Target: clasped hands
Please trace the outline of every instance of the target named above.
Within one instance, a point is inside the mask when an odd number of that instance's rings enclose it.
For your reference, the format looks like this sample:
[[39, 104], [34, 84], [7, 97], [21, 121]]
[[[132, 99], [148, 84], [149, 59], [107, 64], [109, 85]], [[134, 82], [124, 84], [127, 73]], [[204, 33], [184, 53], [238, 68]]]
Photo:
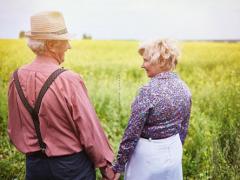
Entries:
[[112, 165], [108, 164], [107, 166], [100, 168], [100, 169], [102, 176], [102, 180], [118, 180], [120, 178], [121, 174], [119, 173], [115, 173], [112, 168]]

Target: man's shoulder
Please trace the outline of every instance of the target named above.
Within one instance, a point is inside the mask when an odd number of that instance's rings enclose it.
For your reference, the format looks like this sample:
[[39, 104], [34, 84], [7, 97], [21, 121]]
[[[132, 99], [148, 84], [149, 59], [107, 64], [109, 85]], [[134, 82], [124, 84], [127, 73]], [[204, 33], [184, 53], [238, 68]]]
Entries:
[[82, 79], [81, 75], [79, 73], [75, 72], [72, 70], [66, 69], [66, 72], [65, 70], [64, 74], [66, 77], [67, 78], [73, 78], [80, 79], [78, 78]]
[[83, 79], [81, 75], [71, 70], [68, 70], [68, 69], [63, 73], [62, 73], [61, 77], [70, 82], [75, 83], [79, 82], [83, 82]]

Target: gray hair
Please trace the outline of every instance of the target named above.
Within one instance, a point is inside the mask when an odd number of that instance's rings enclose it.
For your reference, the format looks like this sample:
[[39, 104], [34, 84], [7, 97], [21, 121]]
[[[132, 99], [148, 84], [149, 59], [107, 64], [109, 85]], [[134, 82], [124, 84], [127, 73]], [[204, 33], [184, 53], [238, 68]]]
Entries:
[[180, 51], [177, 45], [177, 42], [173, 40], [167, 39], [161, 39], [157, 40], [148, 42], [145, 42], [141, 44], [138, 50], [139, 54], [144, 58], [149, 59], [149, 61], [153, 64], [157, 64], [157, 63], [161, 64], [162, 67], [170, 69], [174, 69], [178, 61], [178, 59], [180, 55]]
[[37, 55], [43, 55], [46, 51], [45, 44], [46, 40], [41, 40], [33, 39], [29, 38], [27, 44], [30, 49]]

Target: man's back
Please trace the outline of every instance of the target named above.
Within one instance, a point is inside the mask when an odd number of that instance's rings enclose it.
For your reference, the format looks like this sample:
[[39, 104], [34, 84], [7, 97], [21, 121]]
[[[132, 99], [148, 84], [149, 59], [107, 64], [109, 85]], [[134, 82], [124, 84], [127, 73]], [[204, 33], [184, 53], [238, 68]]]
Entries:
[[[113, 153], [88, 96], [86, 87], [79, 75], [70, 71], [56, 71], [60, 64], [64, 62], [65, 52], [72, 47], [69, 42], [72, 36], [68, 31], [62, 14], [57, 11], [38, 12], [37, 14], [31, 16], [31, 31], [26, 32], [25, 35], [28, 39], [28, 47], [36, 54], [36, 58], [34, 62], [19, 69], [14, 74], [14, 78], [10, 80], [8, 96], [9, 113], [8, 120], [8, 133], [11, 140], [18, 150], [26, 155], [26, 179], [87, 179], [92, 180], [96, 178], [95, 168], [100, 168], [102, 176], [113, 180], [114, 174], [111, 168], [111, 163], [113, 160]], [[38, 97], [40, 90], [53, 72], [61, 72], [49, 87], [43, 97], [39, 111], [31, 109], [39, 104]], [[25, 97], [30, 105], [25, 107]], [[37, 125], [40, 124], [40, 129]], [[17, 88], [15, 87], [16, 82]]]
[[[58, 156], [71, 154], [79, 152], [83, 149], [83, 146], [87, 148], [90, 143], [100, 147], [104, 144], [108, 145], [107, 140], [103, 133], [98, 131], [100, 127], [99, 121], [88, 97], [85, 85], [79, 75], [70, 71], [65, 71], [57, 77], [45, 94], [40, 109], [39, 114], [40, 128], [42, 137], [47, 146], [46, 153], [49, 156]], [[9, 116], [9, 122], [8, 129], [9, 135], [12, 141], [19, 150], [24, 153], [34, 152], [39, 150], [38, 141], [31, 116], [22, 103], [17, 93], [13, 79], [10, 81], [9, 92]], [[52, 72], [53, 72], [60, 67], [52, 62], [55, 60], [41, 57], [36, 59], [34, 62], [19, 69], [19, 80], [25, 96], [32, 107], [33, 107], [40, 90], [45, 82]], [[105, 141], [96, 142], [96, 139], [104, 139]], [[96, 132], [92, 133], [88, 130], [91, 129]], [[109, 159], [112, 154], [109, 150]], [[101, 153], [101, 148], [98, 148], [100, 155]]]

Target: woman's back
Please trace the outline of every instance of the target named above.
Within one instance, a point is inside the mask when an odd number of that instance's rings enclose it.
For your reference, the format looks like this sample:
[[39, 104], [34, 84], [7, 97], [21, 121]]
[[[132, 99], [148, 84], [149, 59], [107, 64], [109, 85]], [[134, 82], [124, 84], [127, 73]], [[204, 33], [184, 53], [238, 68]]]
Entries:
[[[188, 117], [190, 113], [191, 103], [191, 93], [186, 85], [175, 73], [171, 72], [164, 73], [160, 73], [149, 82], [148, 85], [141, 89], [140, 95], [146, 93], [146, 95], [149, 99], [149, 104], [151, 107], [147, 118], [141, 135], [144, 137], [150, 137], [156, 139], [160, 139], [172, 136], [172, 135], [176, 134], [180, 131], [181, 132], [181, 125]], [[183, 127], [182, 131], [184, 131]]]

